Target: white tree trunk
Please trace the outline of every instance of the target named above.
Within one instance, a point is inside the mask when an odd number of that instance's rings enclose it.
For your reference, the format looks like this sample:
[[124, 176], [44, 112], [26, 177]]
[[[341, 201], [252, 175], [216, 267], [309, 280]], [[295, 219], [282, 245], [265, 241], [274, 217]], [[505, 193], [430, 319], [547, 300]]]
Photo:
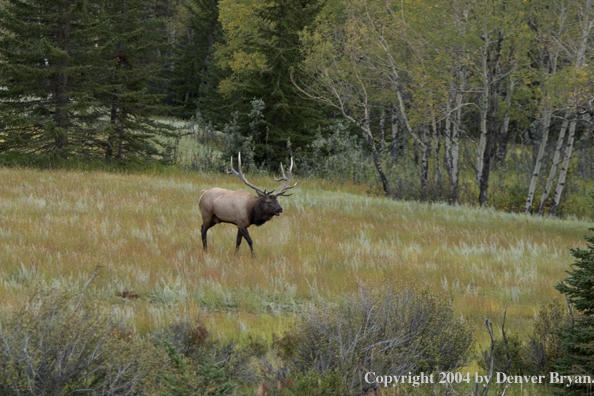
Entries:
[[[463, 95], [465, 84], [465, 71], [459, 70], [456, 77], [459, 82], [459, 88], [455, 87], [454, 82], [450, 83], [450, 94], [446, 106], [447, 115], [445, 121], [445, 146], [444, 163], [450, 179], [450, 194], [449, 201], [451, 205], [457, 203], [459, 171], [459, 127], [461, 119]], [[454, 107], [452, 110], [452, 101], [453, 100]]]
[[452, 159], [451, 155], [452, 145], [451, 143], [452, 139], [452, 115], [451, 96], [454, 91], [453, 87], [453, 83], [450, 83], [449, 96], [446, 103], [446, 113], [444, 133], [445, 152], [444, 153], [444, 164], [451, 180], [452, 177]]
[[561, 167], [556, 189], [555, 192], [552, 203], [550, 213], [553, 216], [555, 216], [560, 203], [561, 196], [565, 183], [570, 160], [572, 152], [575, 133], [576, 122], [573, 119], [569, 124], [568, 140], [566, 145], [565, 150], [563, 161]]
[[[461, 121], [462, 101], [462, 93], [458, 92], [456, 95], [456, 108], [454, 114], [454, 121], [452, 126], [451, 147], [450, 162], [451, 160], [451, 171], [450, 175], [451, 179], [450, 194], [450, 199], [452, 204], [456, 203], [458, 198], [459, 160], [459, 126]], [[461, 83], [461, 87], [463, 87], [465, 83]]]
[[555, 178], [558, 167], [559, 167], [561, 151], [563, 146], [564, 138], [568, 125], [568, 114], [563, 122], [558, 138], [550, 170], [545, 188], [539, 204], [538, 214], [541, 215], [544, 213], [544, 209], [546, 201], [551, 191], [552, 185]]
[[438, 187], [441, 187], [442, 177], [439, 155], [440, 145], [439, 136], [437, 128], [437, 123], [434, 111], [431, 109], [431, 119], [432, 135], [434, 147], [434, 157], [436, 173], [436, 182]]
[[430, 136], [427, 125], [423, 125], [423, 144], [419, 145], [421, 149], [421, 187], [423, 196], [423, 200], [425, 198], [425, 194], [427, 189], [428, 171], [429, 151], [430, 144], [431, 144], [430, 140]]
[[487, 59], [489, 48], [489, 40], [485, 35], [484, 42], [485, 42], [484, 51], [482, 55], [482, 71], [481, 76], [483, 84], [483, 89], [481, 93], [480, 104], [480, 135], [477, 150], [476, 175], [477, 179], [477, 183], [480, 183], [481, 176], [483, 172], [484, 160], [488, 132], [487, 127], [487, 116], [489, 104], [490, 86], [488, 65], [487, 64]]
[[537, 181], [542, 163], [542, 161], [548, 138], [551, 115], [552, 112], [550, 108], [546, 108], [543, 110], [542, 123], [542, 134], [536, 159], [534, 169], [529, 187], [528, 195], [525, 207], [524, 213], [527, 214], [531, 213], [533, 204]]
[[[551, 191], [552, 186], [559, 164], [560, 154], [563, 146], [564, 138], [568, 125], [569, 112], [567, 112], [562, 124], [559, 134], [546, 184], [538, 208], [538, 214], [542, 215], [544, 211], [544, 207]], [[543, 76], [543, 80], [556, 74], [557, 64], [559, 53], [561, 46], [557, 37], [561, 37], [562, 33], [565, 29], [566, 11], [565, 7], [559, 8], [558, 19], [559, 23], [558, 30], [553, 34], [546, 34], [543, 36], [553, 38], [553, 46], [548, 56], [549, 60], [542, 67], [545, 71], [548, 70], [548, 76]], [[547, 108], [552, 114], [551, 104], [546, 102], [548, 93], [544, 91], [542, 107]], [[550, 126], [550, 118], [549, 120], [549, 128]]]
[[395, 105], [392, 105], [391, 110], [391, 154], [394, 162], [397, 162], [398, 158], [399, 141], [398, 130], [398, 122], [397, 111]]
[[[466, 86], [466, 74], [465, 57], [464, 40], [461, 40], [461, 47], [454, 49], [457, 65], [457, 69], [454, 74], [454, 79], [458, 85], [456, 88], [453, 82], [450, 88], [450, 92], [454, 94], [454, 108], [452, 114], [448, 108], [447, 121], [451, 121], [450, 149], [447, 150], [449, 157], [448, 169], [450, 178], [450, 191], [449, 204], [456, 204], [458, 196], [459, 162], [459, 135], [462, 112], [463, 93]], [[454, 20], [458, 37], [463, 38], [466, 36], [466, 23], [469, 11], [463, 2], [453, 1]], [[453, 113], [453, 119], [450, 117]]]
[[398, 102], [402, 123], [405, 127], [407, 131], [413, 138], [418, 145], [426, 149], [424, 141], [416, 134], [411, 127], [409, 121], [406, 111], [404, 101], [402, 97], [399, 74], [397, 66], [397, 62], [390, 51], [390, 47], [383, 35], [379, 35], [377, 43], [380, 48], [385, 52], [391, 73], [390, 79], [393, 89], [396, 94]]

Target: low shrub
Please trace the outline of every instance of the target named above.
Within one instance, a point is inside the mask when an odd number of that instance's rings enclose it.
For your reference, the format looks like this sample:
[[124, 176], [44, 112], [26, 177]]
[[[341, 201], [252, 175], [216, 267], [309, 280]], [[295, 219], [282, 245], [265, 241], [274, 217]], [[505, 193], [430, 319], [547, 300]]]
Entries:
[[[567, 327], [570, 322], [570, 316], [567, 308], [559, 301], [555, 301], [547, 305], [543, 305], [535, 318], [532, 332], [526, 340], [513, 333], [506, 334], [506, 339], [502, 338], [494, 340], [494, 354], [493, 371], [498, 372], [503, 372], [509, 375], [539, 375], [555, 371], [555, 361], [563, 356], [563, 352], [561, 338], [558, 334], [561, 329]], [[480, 353], [477, 365], [487, 372], [490, 364], [490, 346]]]
[[393, 288], [383, 287], [377, 289], [361, 288], [357, 296], [347, 298], [344, 304], [334, 307], [325, 306], [313, 307], [301, 314], [293, 330], [275, 344], [289, 369], [285, 368], [295, 379], [293, 389], [299, 394], [363, 394], [372, 390], [373, 386], [364, 382], [364, 375], [371, 371], [393, 375], [405, 375], [409, 373], [430, 372], [437, 370], [453, 370], [462, 366], [467, 362], [472, 341], [471, 334], [465, 322], [454, 314], [450, 299], [427, 291], [419, 292], [413, 289], [397, 290]]
[[157, 387], [155, 376], [167, 363], [166, 358], [150, 340], [135, 336], [131, 329], [126, 329], [98, 303], [87, 296], [44, 291], [0, 322], [0, 395], [30, 396], [92, 394], [97, 396], [136, 395], [141, 391], [149, 393]]
[[188, 317], [182, 317], [166, 327], [155, 332], [154, 335], [159, 345], [163, 345], [168, 356], [171, 364], [167, 371], [159, 376], [160, 382], [164, 384], [168, 392], [163, 394], [168, 396], [183, 395], [217, 395], [234, 394], [239, 384], [256, 385], [261, 382], [254, 362], [263, 358], [269, 350], [269, 345], [262, 339], [255, 337], [250, 337], [249, 342], [243, 346], [234, 341], [214, 339], [206, 327], [198, 320]]
[[220, 364], [216, 364], [211, 360], [207, 360], [200, 364], [196, 364], [190, 359], [180, 354], [172, 344], [165, 343], [165, 347], [171, 361], [171, 365], [167, 373], [159, 376], [159, 380], [164, 384], [167, 390], [162, 396], [215, 396], [234, 395], [237, 387], [235, 383], [227, 378], [225, 371]]
[[535, 320], [533, 332], [528, 341], [526, 348], [526, 361], [533, 363], [529, 366], [531, 369], [531, 374], [538, 374], [547, 373], [555, 371], [555, 361], [563, 356], [563, 350], [561, 337], [559, 335], [560, 330], [569, 326], [571, 322], [571, 318], [569, 312], [568, 307], [563, 305], [558, 299], [552, 303], [545, 306], [542, 306]]
[[[513, 333], [506, 334], [506, 340], [502, 338], [494, 340], [493, 351], [493, 372], [500, 372], [517, 375], [526, 374], [530, 371], [526, 364], [526, 345], [518, 335]], [[489, 373], [491, 358], [491, 346], [481, 352], [480, 357], [477, 362], [480, 368]]]

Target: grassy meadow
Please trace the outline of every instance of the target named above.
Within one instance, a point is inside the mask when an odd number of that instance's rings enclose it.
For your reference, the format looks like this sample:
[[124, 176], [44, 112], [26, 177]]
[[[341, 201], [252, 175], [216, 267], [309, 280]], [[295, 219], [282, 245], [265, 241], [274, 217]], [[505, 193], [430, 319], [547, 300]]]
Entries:
[[[199, 317], [215, 335], [240, 339], [253, 335], [269, 337], [283, 332], [303, 304], [338, 301], [344, 293], [355, 293], [359, 284], [380, 284], [413, 285], [452, 293], [456, 309], [480, 331], [486, 316], [499, 323], [506, 307], [508, 311], [507, 329], [524, 335], [530, 331], [532, 318], [542, 305], [560, 297], [553, 287], [563, 278], [572, 261], [567, 247], [584, 246], [582, 237], [588, 225], [584, 222], [524, 216], [488, 210], [404, 202], [365, 196], [365, 186], [337, 185], [321, 181], [299, 179], [293, 196], [280, 199], [285, 212], [261, 227], [250, 227], [257, 258], [252, 259], [245, 241], [236, 255], [234, 249], [236, 228], [228, 224], [218, 225], [209, 231], [209, 252], [203, 253], [200, 234], [201, 217], [197, 204], [202, 190], [215, 186], [233, 189], [246, 187], [235, 177], [219, 174], [172, 173], [140, 174], [14, 169], [0, 168], [0, 290], [1, 310], [8, 310], [27, 300], [35, 291], [46, 287], [75, 291], [82, 290], [97, 267], [99, 272], [87, 289], [139, 332], [165, 324], [181, 314]], [[270, 178], [251, 177], [250, 182], [271, 189], [277, 184]], [[133, 291], [139, 298], [121, 298], [124, 291]], [[479, 331], [476, 338], [485, 339]]]

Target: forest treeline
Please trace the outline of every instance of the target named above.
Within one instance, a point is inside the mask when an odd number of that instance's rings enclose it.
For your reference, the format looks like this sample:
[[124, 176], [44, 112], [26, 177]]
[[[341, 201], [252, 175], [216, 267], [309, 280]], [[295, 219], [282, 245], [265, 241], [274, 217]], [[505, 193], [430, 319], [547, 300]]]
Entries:
[[[301, 174], [370, 183], [391, 197], [488, 205], [508, 210], [542, 214], [581, 213], [575, 196], [585, 196], [594, 178], [592, 32], [594, 25], [593, 0], [351, 0], [1, 0], [0, 5], [0, 152], [4, 155], [37, 155], [56, 160], [65, 158], [151, 161], [167, 157], [164, 153], [175, 151], [180, 133], [168, 119], [185, 120], [200, 126], [199, 141], [216, 149], [219, 166], [240, 149], [246, 165], [271, 171], [292, 155]], [[210, 162], [213, 156], [196, 160]]]

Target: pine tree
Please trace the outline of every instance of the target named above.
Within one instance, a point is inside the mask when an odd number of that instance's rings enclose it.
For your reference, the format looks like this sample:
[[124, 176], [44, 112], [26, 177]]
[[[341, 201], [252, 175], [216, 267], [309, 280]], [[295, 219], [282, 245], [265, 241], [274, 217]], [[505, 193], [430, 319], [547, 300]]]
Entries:
[[163, 96], [150, 91], [150, 85], [156, 82], [163, 66], [159, 61], [159, 52], [165, 44], [163, 21], [155, 16], [153, 10], [145, 0], [106, 0], [103, 11], [106, 22], [101, 37], [102, 56], [105, 61], [105, 67], [99, 77], [102, 88], [95, 93], [101, 106], [105, 108], [109, 119], [104, 130], [104, 137], [98, 144], [106, 158], [124, 159], [125, 155], [140, 154], [151, 156], [159, 153], [158, 147], [161, 143], [160, 136], [169, 134], [170, 128], [164, 124], [153, 120], [153, 116], [165, 111], [162, 101]]
[[[293, 148], [304, 147], [312, 141], [318, 126], [323, 118], [319, 106], [312, 101], [304, 99], [292, 83], [290, 78], [292, 70], [298, 71], [303, 60], [299, 35], [306, 26], [313, 24], [322, 4], [320, 0], [274, 0], [266, 2], [221, 1], [221, 14], [226, 42], [217, 47], [216, 57], [220, 65], [232, 73], [224, 79], [219, 86], [232, 111], [226, 109], [225, 113], [229, 114], [233, 111], [239, 112], [242, 134], [252, 138], [256, 148], [255, 157], [258, 164], [264, 162], [270, 167], [288, 156]], [[254, 122], [252, 103], [256, 101], [263, 101], [262, 119]]]
[[[183, 118], [188, 118], [201, 111], [201, 104], [208, 106], [211, 99], [207, 93], [208, 87], [204, 87], [209, 83], [211, 71], [213, 67], [213, 55], [215, 43], [220, 39], [222, 32], [218, 17], [218, 0], [191, 0], [182, 9], [181, 13], [183, 21], [183, 26], [176, 38], [174, 53], [173, 69], [169, 77], [170, 81], [169, 86], [172, 97], [170, 101], [175, 108], [175, 114]], [[215, 88], [218, 82], [214, 82]], [[205, 103], [200, 99], [206, 99]]]
[[[587, 249], [570, 249], [572, 255], [576, 260], [572, 265], [572, 270], [568, 272], [569, 276], [562, 282], [556, 285], [556, 289], [567, 296], [569, 301], [580, 315], [576, 319], [572, 325], [562, 330], [560, 334], [565, 356], [555, 362], [557, 370], [561, 375], [592, 375], [594, 371], [594, 235], [583, 236], [587, 243]], [[587, 385], [572, 384], [572, 386], [563, 388], [566, 394], [582, 395], [592, 391]], [[591, 227], [589, 231], [594, 231]]]
[[0, 10], [0, 24], [2, 31], [0, 38], [0, 87], [0, 122], [4, 128], [0, 135], [0, 151], [10, 150], [27, 153], [49, 153], [66, 157], [71, 154], [85, 152], [85, 138], [94, 133], [99, 115], [91, 93], [96, 87], [96, 80], [88, 77], [96, 75], [99, 65], [98, 48], [94, 39], [97, 35], [98, 23], [95, 13], [91, 12], [85, 0], [7, 0]]
[[0, 25], [4, 30], [0, 38], [0, 85], [6, 89], [0, 89], [0, 122], [4, 128], [0, 135], [0, 150], [27, 153], [43, 152], [64, 157], [100, 157], [123, 159], [125, 153], [159, 154], [160, 136], [168, 133], [168, 127], [153, 120], [154, 115], [162, 112], [162, 96], [150, 92], [150, 84], [154, 83], [164, 65], [158, 63], [161, 46], [167, 43], [163, 38], [163, 22], [155, 16], [153, 3], [139, 0], [9, 0], [0, 10]]
[[264, 116], [266, 121], [262, 128], [262, 134], [265, 138], [264, 142], [260, 139], [260, 154], [265, 155], [269, 166], [271, 161], [277, 162], [292, 151], [290, 145], [304, 147], [311, 142], [316, 130], [312, 125], [317, 115], [312, 102], [303, 98], [297, 91], [290, 79], [291, 69], [298, 68], [301, 60], [299, 33], [309, 24], [311, 24], [320, 10], [321, 2], [317, 0], [274, 0], [267, 3], [256, 13], [261, 22], [259, 28], [259, 39], [254, 43], [256, 49], [266, 55], [268, 69], [255, 79], [253, 96], [262, 100], [265, 104]]

